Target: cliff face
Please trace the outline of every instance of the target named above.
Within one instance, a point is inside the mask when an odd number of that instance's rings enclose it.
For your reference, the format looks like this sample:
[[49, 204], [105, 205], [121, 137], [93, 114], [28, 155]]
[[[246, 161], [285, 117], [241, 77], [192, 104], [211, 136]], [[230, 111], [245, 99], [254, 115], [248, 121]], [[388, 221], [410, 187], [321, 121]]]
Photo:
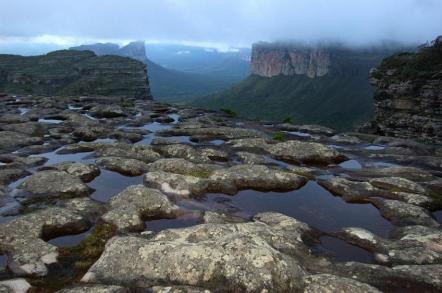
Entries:
[[282, 75], [290, 76], [295, 75], [305, 75], [311, 78], [323, 76], [329, 72], [330, 60], [330, 55], [326, 50], [319, 48], [298, 48], [290, 46], [273, 46], [270, 44], [255, 44], [252, 49], [251, 68], [251, 73], [255, 75], [266, 77], [270, 77]]
[[26, 57], [14, 55], [0, 55], [0, 91], [28, 94], [57, 95], [120, 95], [124, 97], [150, 98], [151, 96], [148, 84], [145, 65], [138, 61], [128, 58], [116, 56], [96, 56], [92, 51], [78, 51], [62, 50], [39, 56]]
[[375, 120], [362, 130], [374, 132], [378, 134], [407, 138], [418, 138], [435, 143], [442, 143], [442, 37], [438, 37], [430, 46], [421, 48], [419, 53], [406, 53], [395, 55], [384, 60], [379, 67], [371, 71], [370, 83], [375, 87], [374, 101], [375, 105]]
[[83, 45], [69, 48], [71, 50], [89, 50], [100, 56], [103, 55], [114, 55], [127, 57], [135, 59], [142, 62], [146, 64], [147, 62], [145, 47], [144, 41], [136, 41], [130, 43], [126, 46], [120, 47], [116, 44], [110, 43], [99, 43], [87, 45]]

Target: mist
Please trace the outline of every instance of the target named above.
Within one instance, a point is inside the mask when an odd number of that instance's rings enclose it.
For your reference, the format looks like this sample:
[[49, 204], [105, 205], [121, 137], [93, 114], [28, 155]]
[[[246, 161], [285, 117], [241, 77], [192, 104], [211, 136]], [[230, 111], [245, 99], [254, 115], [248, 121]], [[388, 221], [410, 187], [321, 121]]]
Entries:
[[111, 41], [119, 43], [142, 39], [149, 42], [193, 44], [199, 44], [209, 47], [247, 47], [258, 41], [292, 41], [308, 43], [319, 42], [337, 42], [357, 46], [374, 45], [387, 41], [415, 44], [430, 41], [442, 32], [442, 1], [438, 0], [251, 0], [166, 0], [159, 1], [147, 0], [128, 0], [122, 1], [110, 0], [78, 1], [50, 0], [0, 0], [0, 44], [51, 44], [58, 46], [64, 46], [101, 41]]

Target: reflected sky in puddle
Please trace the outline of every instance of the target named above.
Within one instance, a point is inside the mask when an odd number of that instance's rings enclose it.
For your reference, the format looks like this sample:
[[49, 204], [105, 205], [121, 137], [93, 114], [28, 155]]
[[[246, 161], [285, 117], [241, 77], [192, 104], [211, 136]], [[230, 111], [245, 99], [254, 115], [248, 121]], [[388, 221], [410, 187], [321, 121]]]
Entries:
[[364, 149], [369, 150], [377, 151], [384, 150], [385, 148], [385, 146], [375, 145], [370, 145], [365, 147], [364, 148]]
[[152, 122], [154, 123], [150, 123], [143, 125], [145, 126], [140, 127], [140, 128], [148, 130], [152, 132], [156, 132], [158, 131], [172, 128], [172, 126], [170, 125], [160, 123], [156, 122]]
[[340, 239], [333, 237], [328, 236], [324, 236], [320, 238], [320, 243], [317, 244], [312, 248], [313, 252], [326, 256], [337, 262], [354, 261], [365, 263], [375, 263], [373, 254], [359, 247], [350, 244]]
[[118, 173], [103, 169], [101, 169], [101, 174], [88, 184], [90, 187], [96, 189], [96, 191], [92, 193], [90, 197], [98, 201], [103, 202], [108, 202], [111, 197], [117, 194], [123, 190], [130, 185], [143, 184], [143, 175], [139, 176], [131, 177], [125, 176]]
[[210, 144], [218, 146], [224, 144], [225, 142], [225, 141], [220, 139], [217, 139], [209, 141]]
[[63, 236], [52, 239], [48, 241], [47, 242], [58, 247], [69, 247], [74, 246], [81, 242], [82, 240], [86, 238], [86, 236], [90, 234], [92, 230], [92, 228], [84, 232], [77, 234]]
[[434, 212], [432, 214], [436, 219], [438, 222], [442, 224], [442, 210]]
[[193, 226], [202, 223], [202, 220], [198, 217], [184, 217], [186, 218], [166, 219], [157, 219], [145, 221], [146, 229], [147, 230], [152, 231], [156, 233], [163, 230], [167, 229], [176, 228], [181, 228]]
[[310, 137], [311, 135], [307, 133], [298, 131], [287, 131], [287, 133], [293, 135], [301, 137]]
[[51, 119], [45, 119], [42, 118], [38, 119], [39, 124], [40, 123], [53, 124], [60, 124], [64, 122], [63, 120]]
[[50, 165], [62, 162], [68, 161], [72, 161], [86, 163], [94, 163], [95, 161], [93, 157], [93, 152], [87, 152], [71, 154], [57, 154], [56, 152], [63, 148], [59, 148], [54, 151], [37, 155], [35, 156], [44, 157], [48, 159], [48, 161], [44, 164], [46, 165]]
[[347, 161], [346, 161], [339, 164], [340, 167], [347, 169], [361, 169], [362, 167], [362, 165], [356, 160], [352, 159]]
[[260, 212], [269, 211], [279, 212], [297, 219], [326, 232], [335, 232], [344, 227], [359, 227], [364, 228], [382, 237], [387, 237], [393, 225], [381, 216], [378, 210], [370, 204], [351, 204], [347, 203], [340, 198], [334, 196], [320, 186], [315, 181], [310, 181], [301, 189], [294, 191], [282, 193], [274, 192], [261, 192], [250, 190], [241, 191], [236, 196], [229, 196], [218, 194], [210, 194], [199, 202], [197, 201], [180, 202], [180, 204], [197, 209], [221, 210], [244, 217], [248, 217]]

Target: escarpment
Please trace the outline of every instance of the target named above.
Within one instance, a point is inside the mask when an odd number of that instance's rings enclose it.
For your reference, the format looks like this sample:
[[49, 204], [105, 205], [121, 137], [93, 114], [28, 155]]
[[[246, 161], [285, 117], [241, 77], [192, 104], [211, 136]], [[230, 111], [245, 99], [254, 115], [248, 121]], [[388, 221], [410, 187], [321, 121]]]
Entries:
[[145, 65], [139, 61], [124, 57], [116, 56], [98, 56], [90, 51], [80, 51], [62, 50], [49, 53], [45, 55], [27, 57], [15, 55], [0, 55], [0, 91], [11, 92], [19, 94], [50, 95], [56, 94], [65, 96], [76, 95], [105, 95], [135, 98], [151, 98], [150, 89]]
[[363, 130], [385, 135], [406, 138], [416, 138], [435, 143], [442, 143], [442, 37], [438, 37], [430, 46], [422, 47], [418, 53], [401, 53], [385, 59], [378, 68], [372, 69], [370, 80], [375, 89], [374, 99], [375, 103], [375, 117], [371, 124], [366, 126]]

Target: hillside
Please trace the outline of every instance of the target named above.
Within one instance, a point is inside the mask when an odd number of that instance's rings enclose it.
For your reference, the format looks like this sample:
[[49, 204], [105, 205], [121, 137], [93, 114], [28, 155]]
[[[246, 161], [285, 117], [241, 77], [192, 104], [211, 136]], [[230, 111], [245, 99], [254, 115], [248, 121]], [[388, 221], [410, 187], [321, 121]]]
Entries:
[[138, 60], [146, 64], [151, 88], [152, 95], [158, 100], [165, 101], [173, 101], [178, 102], [192, 98], [199, 97], [214, 93], [226, 89], [234, 83], [224, 78], [206, 74], [192, 73], [184, 72], [176, 70], [167, 69], [155, 63], [146, 57], [146, 51], [143, 41], [129, 43], [127, 46], [119, 47], [118, 45], [109, 43], [105, 44], [97, 43], [99, 44], [84, 45], [70, 48], [70, 50], [89, 50], [93, 51], [98, 55], [116, 55], [130, 57]]
[[21, 94], [66, 95], [114, 95], [141, 98], [151, 98], [145, 65], [133, 59], [117, 56], [96, 56], [92, 51], [79, 51], [61, 50], [38, 56], [25, 57], [17, 55], [0, 55], [0, 91]]
[[311, 123], [324, 125], [341, 130], [348, 130], [368, 120], [373, 114], [372, 90], [368, 80], [369, 70], [395, 49], [376, 49], [356, 50], [338, 47], [313, 48], [284, 45], [259, 44], [254, 46], [252, 54], [252, 75], [229, 90], [192, 101], [192, 105], [213, 109], [228, 108], [242, 116], [254, 119], [266, 119], [280, 121], [287, 117], [291, 118], [294, 123]]

